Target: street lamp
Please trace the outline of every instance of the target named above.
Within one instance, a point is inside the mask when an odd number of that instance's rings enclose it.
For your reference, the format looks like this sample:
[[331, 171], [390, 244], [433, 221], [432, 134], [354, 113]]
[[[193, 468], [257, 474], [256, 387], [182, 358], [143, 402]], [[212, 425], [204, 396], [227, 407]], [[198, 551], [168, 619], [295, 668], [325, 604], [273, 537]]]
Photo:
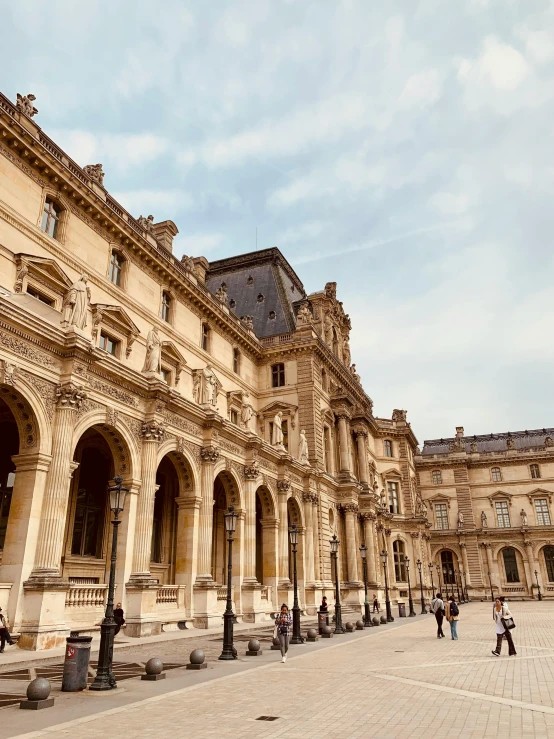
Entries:
[[422, 609], [421, 612], [422, 615], [427, 613], [426, 609], [423, 589], [422, 574], [422, 562], [418, 559], [416, 563], [418, 569], [419, 575], [420, 584], [421, 606]]
[[541, 601], [542, 601], [542, 595], [538, 578], [538, 572], [536, 569], [534, 573], [535, 574], [537, 583], [538, 593], [538, 600]]
[[368, 550], [364, 542], [359, 549], [362, 558], [364, 581], [365, 598], [364, 605], [364, 626], [369, 627], [373, 625], [371, 621], [370, 613], [370, 609], [368, 597], [367, 569], [367, 554]]
[[388, 553], [386, 550], [382, 550], [380, 556], [381, 561], [383, 565], [385, 580], [385, 589], [386, 611], [386, 618], [387, 622], [393, 622], [394, 620], [391, 610], [391, 604], [389, 598], [389, 588], [388, 584], [387, 563]]
[[415, 617], [416, 615], [413, 606], [413, 601], [411, 591], [410, 572], [409, 568], [410, 562], [408, 556], [405, 556], [404, 562], [406, 567], [408, 583], [409, 591], [409, 617]]
[[460, 582], [461, 592], [461, 602], [464, 603], [466, 602], [466, 598], [465, 596], [463, 580], [462, 575], [462, 571], [461, 566], [458, 570], [459, 584]]
[[429, 565], [428, 564], [431, 580], [431, 584], [432, 596], [434, 599], [435, 593], [433, 575], [433, 563], [430, 562]]
[[227, 535], [228, 546], [227, 591], [226, 609], [223, 616], [224, 620], [223, 647], [219, 660], [233, 660], [237, 658], [237, 654], [233, 644], [234, 630], [234, 615], [232, 605], [232, 552], [233, 534], [235, 533], [238, 516], [235, 512], [234, 506], [230, 505], [224, 516], [225, 531]]
[[346, 632], [342, 624], [339, 580], [338, 559], [338, 551], [340, 542], [335, 533], [330, 541], [331, 555], [334, 560], [335, 574], [335, 627], [334, 634], [342, 634]]
[[110, 508], [114, 515], [112, 522], [113, 528], [109, 585], [105, 616], [101, 625], [101, 636], [96, 677], [89, 689], [95, 691], [102, 691], [116, 688], [117, 686], [112, 670], [113, 656], [113, 648], [116, 625], [113, 612], [118, 530], [120, 522], [119, 515], [124, 509], [126, 496], [129, 490], [122, 486], [123, 478], [117, 475], [114, 479], [114, 486], [107, 486], [110, 502]]
[[436, 567], [438, 582], [438, 592], [442, 592], [441, 589], [440, 567], [440, 566], [437, 562]]
[[304, 640], [301, 635], [300, 624], [300, 609], [298, 601], [297, 565], [297, 551], [298, 537], [299, 533], [295, 523], [293, 523], [289, 529], [289, 538], [293, 555], [293, 574], [294, 596], [294, 602], [292, 610], [293, 618], [293, 633], [290, 644], [303, 644]]
[[452, 571], [454, 576], [456, 587], [458, 602], [461, 603], [462, 601], [460, 598], [460, 594], [458, 578], [458, 574], [455, 568], [454, 567]]
[[468, 604], [470, 602], [470, 598], [469, 593], [467, 586], [467, 576], [465, 571], [463, 571], [463, 579], [465, 590], [465, 599]]
[[492, 582], [491, 575], [490, 571], [488, 571], [488, 575], [490, 588], [491, 596], [491, 601], [494, 602], [495, 598], [494, 598]]
[[448, 581], [449, 577], [447, 569], [447, 568], [444, 564], [442, 573], [443, 575], [443, 581], [445, 592], [446, 598], [448, 601]]

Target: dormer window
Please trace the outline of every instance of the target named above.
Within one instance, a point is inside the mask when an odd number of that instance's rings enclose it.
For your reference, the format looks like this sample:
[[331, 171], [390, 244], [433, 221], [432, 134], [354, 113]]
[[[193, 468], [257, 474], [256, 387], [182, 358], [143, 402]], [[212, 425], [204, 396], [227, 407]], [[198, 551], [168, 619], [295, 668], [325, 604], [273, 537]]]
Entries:
[[252, 285], [254, 282], [254, 280], [252, 276], [250, 275], [247, 279], [247, 285]]
[[274, 311], [270, 311], [269, 314], [269, 319], [271, 320], [275, 320], [276, 318], [276, 312]]
[[171, 314], [171, 296], [165, 291], [163, 291], [160, 311], [160, 317], [165, 321], [169, 323]]
[[56, 239], [58, 234], [60, 218], [62, 211], [62, 209], [54, 199], [47, 197], [45, 200], [41, 224], [41, 229], [48, 235]]
[[257, 297], [257, 302], [260, 303], [264, 302], [264, 295], [261, 293], [259, 293]]

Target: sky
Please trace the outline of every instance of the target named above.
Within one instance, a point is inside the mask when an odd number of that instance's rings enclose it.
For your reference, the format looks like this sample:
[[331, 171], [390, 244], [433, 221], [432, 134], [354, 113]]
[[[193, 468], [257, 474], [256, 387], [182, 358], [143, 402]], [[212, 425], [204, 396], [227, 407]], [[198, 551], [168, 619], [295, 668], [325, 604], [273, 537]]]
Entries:
[[0, 89], [15, 102], [16, 92], [36, 94], [37, 123], [81, 165], [102, 162], [107, 190], [135, 216], [153, 214], [156, 221], [171, 219], [179, 226], [174, 253], [216, 259], [278, 245], [310, 293], [336, 280], [338, 295], [352, 319], [351, 352], [377, 416], [390, 417], [393, 408], [405, 408], [418, 441], [455, 435], [455, 426], [463, 425], [467, 435], [554, 426], [554, 249], [554, 2], [545, 0], [343, 0], [141, 1], [0, 0], [3, 28], [0, 55]]

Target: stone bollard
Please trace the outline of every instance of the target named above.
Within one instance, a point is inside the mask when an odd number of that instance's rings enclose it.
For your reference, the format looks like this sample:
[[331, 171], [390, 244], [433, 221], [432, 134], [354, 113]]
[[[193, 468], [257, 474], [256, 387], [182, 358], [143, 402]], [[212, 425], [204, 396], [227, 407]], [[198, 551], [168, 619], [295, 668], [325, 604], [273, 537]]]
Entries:
[[364, 623], [362, 620], [358, 620], [357, 622], [356, 620], [356, 630], [364, 630]]
[[54, 698], [49, 698], [51, 690], [50, 682], [45, 678], [37, 678], [29, 683], [26, 693], [28, 699], [20, 702], [20, 709], [38, 710], [50, 707], [54, 705]]
[[350, 622], [348, 622], [345, 624], [345, 628], [347, 632], [353, 632], [354, 630], [354, 624]]
[[260, 642], [256, 639], [251, 639], [248, 643], [248, 648], [246, 652], [246, 656], [261, 656], [263, 652], [261, 648]]
[[318, 638], [318, 633], [315, 629], [312, 628], [308, 629], [307, 634], [306, 641], [309, 642], [316, 642]]
[[155, 681], [165, 679], [166, 675], [163, 671], [164, 667], [162, 661], [158, 658], [153, 657], [149, 659], [145, 666], [145, 670], [146, 674], [141, 676], [141, 680], [151, 681]]
[[380, 624], [380, 620], [378, 616], [373, 616], [372, 620], [373, 626], [379, 626]]
[[387, 619], [385, 615], [381, 615], [380, 618], [380, 622], [381, 624], [385, 624], [387, 623]]
[[322, 632], [321, 634], [322, 638], [332, 638], [333, 634], [331, 626], [327, 625], [323, 625], [321, 630]]
[[272, 643], [271, 650], [278, 651], [276, 650], [280, 650], [280, 643], [278, 637], [274, 637], [272, 641]]
[[186, 666], [186, 670], [198, 670], [207, 668], [207, 663], [205, 663], [205, 656], [204, 652], [200, 649], [194, 649], [190, 654], [189, 658], [190, 662]]

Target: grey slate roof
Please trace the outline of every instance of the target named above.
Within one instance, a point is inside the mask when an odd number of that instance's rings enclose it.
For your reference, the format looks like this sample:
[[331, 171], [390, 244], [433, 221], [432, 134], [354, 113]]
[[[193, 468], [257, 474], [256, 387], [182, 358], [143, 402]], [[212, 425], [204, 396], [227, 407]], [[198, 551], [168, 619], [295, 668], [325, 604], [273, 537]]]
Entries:
[[[253, 317], [254, 333], [260, 338], [293, 331], [295, 327], [294, 311], [294, 303], [305, 298], [305, 292], [301, 281], [277, 248], [273, 248], [212, 262], [209, 266], [206, 283], [209, 290], [214, 294], [221, 285], [225, 282], [230, 310], [238, 316], [249, 315]], [[275, 318], [269, 318], [272, 310], [275, 314]], [[257, 298], [263, 295], [263, 301]]]
[[[519, 450], [535, 447], [544, 446], [545, 438], [549, 436], [554, 439], [554, 428], [544, 428], [538, 430], [510, 432], [484, 435], [464, 436], [463, 440], [466, 452], [471, 452], [471, 443], [476, 443], [478, 452], [500, 452], [508, 450], [507, 442], [510, 437], [514, 442], [514, 449]], [[455, 437], [434, 440], [425, 440], [421, 455], [444, 454], [450, 452], [450, 445], [455, 441]]]

